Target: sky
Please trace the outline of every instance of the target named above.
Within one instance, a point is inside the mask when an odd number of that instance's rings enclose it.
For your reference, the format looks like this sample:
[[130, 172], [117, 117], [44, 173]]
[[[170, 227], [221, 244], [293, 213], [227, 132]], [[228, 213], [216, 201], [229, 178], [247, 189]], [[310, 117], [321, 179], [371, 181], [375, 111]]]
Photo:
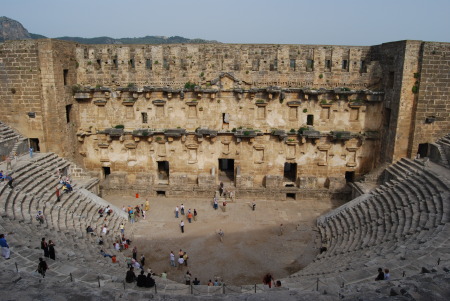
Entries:
[[415, 40], [450, 42], [450, 0], [323, 0], [319, 1], [289, 0], [227, 0], [223, 1], [205, 0], [51, 0], [0, 0], [0, 15], [19, 21], [29, 32], [43, 35], [52, 38], [64, 36], [92, 37], [107, 36], [115, 38], [151, 36], [177, 36], [215, 40], [226, 43], [299, 44], [353, 45], [365, 46], [406, 39]]

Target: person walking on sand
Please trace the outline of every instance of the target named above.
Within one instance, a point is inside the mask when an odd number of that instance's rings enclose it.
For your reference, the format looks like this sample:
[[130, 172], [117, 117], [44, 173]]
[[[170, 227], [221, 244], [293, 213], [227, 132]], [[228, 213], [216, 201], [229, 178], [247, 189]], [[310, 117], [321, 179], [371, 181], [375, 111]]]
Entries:
[[181, 232], [184, 233], [184, 222], [185, 221], [181, 220], [180, 225]]
[[282, 236], [284, 231], [284, 227], [283, 224], [280, 224], [279, 232], [279, 236]]
[[147, 212], [148, 212], [150, 208], [148, 199], [146, 199], [144, 210]]
[[223, 230], [221, 229], [219, 229], [218, 233], [220, 241], [221, 242], [223, 242], [224, 234]]
[[189, 223], [193, 222], [192, 221], [193, 214], [190, 212], [188, 212], [187, 217]]
[[179, 216], [179, 210], [178, 206], [176, 206], [175, 211], [175, 218], [178, 218]]
[[197, 221], [197, 212], [195, 208], [194, 210], [193, 217], [194, 221]]
[[170, 253], [170, 265], [174, 267], [176, 267], [175, 258], [175, 256], [172, 250]]

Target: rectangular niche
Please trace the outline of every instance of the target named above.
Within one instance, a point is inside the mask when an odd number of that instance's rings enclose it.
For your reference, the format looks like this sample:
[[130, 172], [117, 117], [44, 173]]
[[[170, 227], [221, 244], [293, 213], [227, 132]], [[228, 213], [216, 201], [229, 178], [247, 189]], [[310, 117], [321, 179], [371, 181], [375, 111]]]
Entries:
[[287, 145], [287, 152], [286, 159], [295, 159], [296, 153], [296, 145]]
[[292, 106], [294, 107], [289, 107], [289, 120], [292, 121], [297, 121], [298, 119], [298, 107], [296, 106]]
[[164, 117], [164, 106], [158, 106], [160, 105], [156, 106], [155, 115], [156, 118], [159, 119], [163, 119]]
[[266, 117], [266, 107], [264, 106], [258, 106], [257, 109], [257, 119], [265, 119]]
[[127, 106], [126, 109], [126, 118], [129, 119], [134, 119], [134, 107], [132, 106]]
[[322, 120], [326, 120], [330, 119], [330, 107], [322, 107], [321, 112], [321, 118]]
[[350, 111], [350, 121], [358, 121], [359, 119], [359, 108], [351, 108]]
[[192, 164], [197, 162], [197, 149], [188, 149], [189, 158], [188, 161], [189, 164]]
[[197, 106], [191, 105], [192, 106], [188, 106], [188, 118], [197, 118]]
[[104, 118], [106, 117], [105, 108], [104, 106], [97, 106], [97, 114], [98, 118]]

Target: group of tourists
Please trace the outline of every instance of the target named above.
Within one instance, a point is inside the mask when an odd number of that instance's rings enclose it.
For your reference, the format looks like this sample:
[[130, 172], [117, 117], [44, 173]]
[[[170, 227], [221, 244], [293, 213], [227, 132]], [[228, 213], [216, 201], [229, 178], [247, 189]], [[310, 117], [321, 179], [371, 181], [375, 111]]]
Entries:
[[132, 224], [136, 222], [141, 218], [146, 219], [146, 215], [150, 209], [148, 200], [146, 200], [145, 204], [137, 205], [133, 207], [129, 204], [127, 208], [123, 205], [122, 209], [123, 211], [128, 213], [128, 221]]
[[375, 281], [386, 280], [390, 280], [390, 273], [389, 269], [385, 268], [383, 273], [383, 269], [382, 268], [378, 268], [378, 274], [376, 278], [375, 277]]
[[9, 188], [13, 189], [14, 188], [12, 184], [13, 184], [13, 180], [14, 180], [12, 176], [9, 174], [3, 174], [3, 170], [1, 170], [0, 173], [0, 182], [2, 182], [6, 181]]
[[52, 240], [46, 241], [45, 237], [41, 239], [41, 248], [44, 252], [44, 257], [51, 258], [49, 259], [55, 260], [56, 258], [55, 245], [53, 241]]

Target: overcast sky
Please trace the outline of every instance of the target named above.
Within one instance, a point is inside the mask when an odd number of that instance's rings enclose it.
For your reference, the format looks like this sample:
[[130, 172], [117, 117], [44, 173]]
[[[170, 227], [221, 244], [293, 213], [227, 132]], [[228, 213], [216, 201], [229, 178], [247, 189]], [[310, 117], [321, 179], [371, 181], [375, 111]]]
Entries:
[[188, 0], [59, 0], [1, 0], [0, 14], [18, 21], [31, 33], [41, 34], [51, 38], [63, 36], [97, 37], [106, 36], [115, 38], [128, 37], [140, 37], [148, 35], [167, 36], [177, 36], [215, 40], [226, 43], [321, 44], [344, 45], [373, 45], [385, 42], [409, 39], [417, 40], [450, 42], [450, 0], [321, 0], [316, 1], [312, 0], [226, 0], [222, 1]]

